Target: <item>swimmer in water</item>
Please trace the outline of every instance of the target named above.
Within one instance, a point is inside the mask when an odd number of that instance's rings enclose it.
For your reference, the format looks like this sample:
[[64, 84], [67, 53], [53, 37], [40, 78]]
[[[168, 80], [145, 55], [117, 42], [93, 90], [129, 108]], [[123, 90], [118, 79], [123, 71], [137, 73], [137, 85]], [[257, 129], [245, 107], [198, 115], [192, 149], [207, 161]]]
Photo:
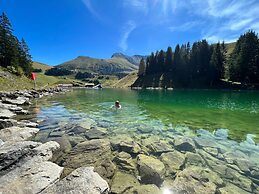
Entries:
[[114, 105], [115, 108], [117, 109], [121, 109], [121, 106], [119, 101], [117, 100]]

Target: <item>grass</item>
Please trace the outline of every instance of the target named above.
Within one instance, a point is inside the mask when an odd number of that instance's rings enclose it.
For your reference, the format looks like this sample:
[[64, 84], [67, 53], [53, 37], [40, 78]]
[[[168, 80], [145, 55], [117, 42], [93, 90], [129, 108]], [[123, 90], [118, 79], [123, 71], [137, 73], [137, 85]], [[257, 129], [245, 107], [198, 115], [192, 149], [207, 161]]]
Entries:
[[[28, 78], [24, 76], [17, 76], [8, 72], [1, 68], [0, 69], [0, 91], [11, 91], [15, 90], [32, 89], [34, 88], [34, 82]], [[48, 76], [43, 73], [38, 73], [36, 74], [37, 80], [36, 78], [37, 88], [44, 88], [48, 87], [55, 86], [58, 84], [74, 83], [77, 82], [78, 84], [78, 81], [73, 79], [64, 77], [60, 77]]]
[[35, 62], [34, 60], [33, 64], [33, 68], [36, 69], [43, 69], [41, 70], [45, 71], [52, 68], [53, 67], [39, 62]]
[[129, 87], [136, 81], [138, 77], [137, 75], [137, 71], [135, 71], [133, 72], [119, 80], [114, 84], [113, 83], [112, 87], [117, 88], [125, 88]]

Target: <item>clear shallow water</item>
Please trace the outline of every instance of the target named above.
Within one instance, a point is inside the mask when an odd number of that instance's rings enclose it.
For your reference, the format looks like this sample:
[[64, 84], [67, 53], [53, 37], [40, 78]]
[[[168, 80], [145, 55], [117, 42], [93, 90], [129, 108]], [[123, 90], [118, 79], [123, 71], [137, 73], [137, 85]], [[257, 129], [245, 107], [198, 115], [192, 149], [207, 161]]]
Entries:
[[[163, 162], [166, 168], [165, 179], [160, 188], [169, 194], [174, 193], [175, 188], [184, 185], [190, 185], [191, 189], [197, 191], [189, 193], [214, 193], [207, 190], [216, 188], [219, 193], [259, 193], [259, 137], [259, 92], [243, 92], [192, 90], [158, 91], [141, 90], [137, 91], [122, 89], [114, 89], [92, 90], [77, 89], [70, 92], [40, 99], [36, 101], [33, 110], [36, 114], [36, 119], [44, 121], [38, 126], [41, 130], [34, 139], [44, 142], [51, 140], [55, 140], [59, 142], [62, 148], [62, 153], [55, 155], [54, 160], [60, 165], [65, 167], [65, 174], [76, 168], [86, 165], [94, 166], [98, 169], [100, 162], [113, 161], [121, 171], [120, 166], [114, 159], [121, 150], [112, 150], [111, 154], [106, 155], [106, 150], [102, 154], [97, 151], [91, 152], [85, 151], [84, 142], [89, 142], [86, 138], [84, 133], [70, 133], [71, 126], [95, 126], [99, 130], [105, 129], [105, 139], [112, 143], [117, 142], [133, 142], [139, 145], [144, 153]], [[175, 158], [163, 158], [163, 154], [169, 151], [167, 149], [183, 158], [182, 167], [172, 174], [169, 167], [174, 165]], [[195, 150], [188, 151], [177, 148], [176, 142], [182, 139], [188, 142], [193, 142]], [[181, 178], [181, 174], [191, 173], [199, 174], [200, 182], [190, 176], [186, 178]], [[116, 100], [121, 100], [122, 109], [115, 111], [112, 106]], [[128, 174], [132, 174], [137, 178], [140, 174], [135, 167], [136, 172], [127, 171]], [[108, 177], [112, 190], [116, 178]], [[136, 154], [130, 153], [135, 166], [137, 162]], [[107, 175], [100, 173], [105, 177]]]
[[[228, 129], [229, 133], [229, 138], [239, 142], [246, 139], [247, 134], [255, 134], [254, 140], [259, 143], [259, 92], [244, 91], [240, 92], [236, 91], [194, 90], [158, 91], [141, 90], [139, 91], [116, 89], [92, 90], [82, 90], [75, 90], [66, 94], [40, 100], [38, 103], [41, 109], [37, 117], [59, 118], [63, 120], [79, 120], [84, 117], [89, 117], [104, 127], [117, 128], [128, 130], [133, 130], [134, 127], [144, 126], [154, 128], [158, 130], [164, 130], [180, 126], [186, 126], [195, 131], [199, 129], [205, 129], [211, 132], [221, 128]], [[111, 107], [116, 99], [120, 100], [123, 108], [118, 111], [114, 111]]]

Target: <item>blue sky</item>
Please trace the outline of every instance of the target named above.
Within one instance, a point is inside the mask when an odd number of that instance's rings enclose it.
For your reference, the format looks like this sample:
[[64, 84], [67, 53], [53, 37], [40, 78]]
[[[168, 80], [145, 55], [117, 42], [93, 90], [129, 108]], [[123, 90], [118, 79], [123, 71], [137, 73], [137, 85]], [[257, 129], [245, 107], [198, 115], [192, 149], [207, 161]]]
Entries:
[[129, 55], [139, 54], [143, 55], [150, 54], [150, 52], [161, 49], [166, 49], [169, 45], [174, 47], [178, 43], [193, 42], [205, 38], [212, 43], [222, 40], [229, 42], [235, 41], [240, 35], [249, 29], [259, 32], [259, 0], [0, 0], [0, 11], [6, 13], [13, 24], [14, 34], [20, 38], [24, 37], [30, 48], [34, 60], [52, 65], [56, 65], [79, 56], [89, 56], [99, 58], [108, 58], [115, 52], [122, 52]]

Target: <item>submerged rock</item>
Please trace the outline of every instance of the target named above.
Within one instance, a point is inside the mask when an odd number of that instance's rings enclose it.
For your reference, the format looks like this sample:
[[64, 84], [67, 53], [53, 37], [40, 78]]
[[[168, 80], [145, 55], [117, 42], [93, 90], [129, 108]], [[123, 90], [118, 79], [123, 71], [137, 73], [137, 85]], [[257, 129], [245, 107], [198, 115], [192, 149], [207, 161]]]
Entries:
[[191, 152], [195, 152], [195, 145], [193, 141], [191, 140], [193, 139], [182, 137], [177, 137], [179, 138], [175, 138], [174, 142], [174, 146], [178, 151], [182, 151], [186, 152], [187, 151]]
[[136, 178], [132, 175], [120, 172], [119, 170], [118, 172], [116, 172], [113, 178], [111, 185], [111, 193], [116, 194], [120, 194], [124, 193], [129, 190], [135, 187], [140, 185], [140, 184]]
[[42, 192], [42, 194], [67, 194], [71, 193], [98, 194], [108, 194], [109, 192], [109, 187], [107, 182], [98, 175], [98, 173], [94, 172], [94, 168], [92, 167], [81, 167], [72, 172], [72, 173], [60, 181], [51, 186]]
[[106, 133], [103, 132], [95, 128], [91, 128], [91, 129], [85, 132], [85, 137], [90, 140], [95, 139], [101, 139], [105, 137]]
[[174, 150], [170, 144], [168, 142], [164, 141], [160, 141], [158, 142], [154, 142], [148, 145], [147, 144], [147, 148], [149, 148], [151, 152], [151, 153], [158, 154], [169, 152], [175, 151]]
[[141, 178], [141, 182], [145, 183], [146, 184], [154, 184], [158, 186], [159, 186], [162, 184], [164, 177], [165, 171], [165, 167], [163, 163], [159, 160], [155, 158], [141, 154], [137, 156], [137, 161], [139, 174]]
[[160, 158], [161, 158], [161, 161], [165, 164], [168, 174], [174, 174], [181, 169], [185, 162], [185, 158], [184, 154], [181, 153], [175, 150], [174, 152], [163, 153]]
[[105, 158], [109, 158], [111, 154], [110, 143], [108, 140], [102, 139], [98, 139], [96, 140], [92, 140], [83, 142], [76, 145], [63, 159], [63, 165], [69, 168], [75, 169], [85, 165], [94, 166], [95, 163], [99, 161], [103, 161]]
[[95, 166], [95, 170], [100, 176], [105, 178], [108, 179], [112, 178], [114, 174], [116, 169], [116, 166], [110, 159], [106, 158], [104, 160], [99, 163], [96, 163]]
[[129, 190], [124, 193], [126, 194], [162, 194], [162, 193], [159, 188], [155, 185], [153, 184], [147, 184], [149, 185], [144, 185], [136, 186], [131, 189], [129, 189]]
[[170, 188], [173, 192], [174, 193], [185, 193], [192, 194], [211, 193], [215, 193], [216, 191], [217, 186], [222, 186], [223, 184], [223, 180], [215, 173], [208, 169], [199, 167], [192, 166], [185, 169], [179, 173], [173, 183], [172, 188]]
[[130, 154], [129, 154], [125, 152], [121, 152], [119, 153], [115, 156], [114, 160], [119, 167], [120, 169], [128, 171], [131, 171], [136, 169], [136, 165], [133, 160]]
[[129, 142], [131, 141], [121, 141], [119, 144], [120, 150], [128, 153], [136, 154], [141, 153], [141, 149], [139, 145], [133, 141]]
[[240, 188], [230, 183], [226, 183], [226, 186], [218, 189], [218, 193], [221, 194], [249, 194], [249, 192], [247, 192]]

